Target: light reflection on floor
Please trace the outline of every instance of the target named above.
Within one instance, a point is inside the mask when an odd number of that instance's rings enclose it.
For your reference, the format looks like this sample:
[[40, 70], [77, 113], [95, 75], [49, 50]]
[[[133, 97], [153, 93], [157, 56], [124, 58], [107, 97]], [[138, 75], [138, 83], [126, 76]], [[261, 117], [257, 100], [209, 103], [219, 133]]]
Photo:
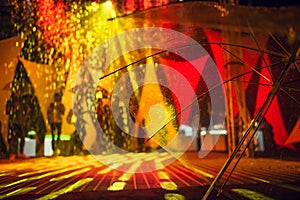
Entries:
[[[54, 157], [33, 158], [26, 160], [17, 160], [13, 162], [6, 160], [0, 160], [0, 200], [7, 197], [21, 199], [28, 197], [35, 199], [47, 199], [60, 198], [64, 199], [66, 195], [70, 198], [91, 193], [98, 195], [120, 192], [126, 192], [126, 195], [135, 193], [136, 192], [142, 195], [152, 191], [155, 195], [159, 194], [160, 199], [191, 199], [187, 197], [191, 194], [194, 199], [200, 199], [209, 184], [219, 171], [227, 158], [226, 156], [201, 159], [198, 158], [196, 152], [186, 152], [181, 159], [165, 167], [163, 163], [168, 158], [169, 154], [156, 152], [157, 153], [144, 153], [134, 154], [130, 153], [122, 155], [118, 154], [112, 155], [98, 155], [110, 162], [110, 167], [101, 163], [94, 157], [90, 155], [86, 156]], [[295, 194], [300, 194], [300, 176], [299, 172], [300, 166], [300, 161], [289, 161], [270, 159], [243, 159], [229, 181], [226, 190], [232, 194], [241, 197], [253, 199], [263, 197], [271, 199], [278, 199], [276, 195]], [[151, 171], [147, 169], [148, 165], [158, 166], [157, 170]], [[118, 170], [121, 167], [129, 170], [123, 171]]]
[[[39, 199], [52, 199], [69, 192], [80, 191], [118, 191], [127, 189], [127, 188], [136, 190], [141, 189], [160, 188], [172, 191], [178, 190], [178, 187], [184, 187], [193, 185], [196, 186], [201, 182], [194, 180], [198, 178], [191, 178], [190, 183], [182, 180], [176, 175], [170, 176], [173, 172], [165, 170], [163, 162], [171, 157], [166, 152], [160, 153], [146, 153], [132, 154], [130, 153], [122, 155], [118, 154], [112, 155], [98, 155], [103, 159], [107, 158], [107, 162], [110, 163], [110, 167], [101, 163], [94, 157], [90, 155], [86, 156], [54, 157], [37, 158], [26, 160], [19, 160], [15, 162], [5, 162], [1, 163], [0, 199], [17, 195], [32, 194], [36, 194], [40, 195]], [[140, 173], [147, 170], [148, 165], [157, 166], [157, 171]], [[127, 171], [119, 171], [118, 168], [125, 165], [127, 167]], [[174, 181], [172, 177], [175, 177]]]

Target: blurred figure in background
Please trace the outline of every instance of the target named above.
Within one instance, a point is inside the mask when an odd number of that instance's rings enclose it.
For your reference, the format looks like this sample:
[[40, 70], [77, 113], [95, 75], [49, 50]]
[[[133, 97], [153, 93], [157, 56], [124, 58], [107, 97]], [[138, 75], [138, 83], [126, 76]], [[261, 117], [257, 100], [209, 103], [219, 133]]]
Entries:
[[8, 156], [8, 152], [7, 149], [2, 133], [2, 123], [0, 120], [0, 159], [5, 158], [9, 157]]
[[[54, 102], [52, 102], [48, 108], [47, 113], [48, 122], [49, 122], [51, 128], [52, 142], [52, 149], [55, 153], [56, 148], [60, 141], [60, 138], [62, 126], [62, 116], [64, 115], [65, 109], [64, 105], [61, 102], [61, 96], [59, 93], [55, 93], [54, 98]], [[57, 139], [55, 142], [55, 130], [57, 134]]]
[[[29, 117], [30, 109], [28, 105], [26, 103], [25, 99], [22, 98], [20, 89], [17, 89], [11, 96], [6, 105], [6, 113], [9, 117], [9, 122], [11, 129], [11, 131], [8, 137], [10, 149], [10, 160], [14, 160], [17, 156], [21, 158], [27, 159], [28, 157], [23, 153], [25, 144], [25, 137], [28, 131], [27, 128], [27, 124]], [[20, 146], [18, 143], [19, 138], [20, 140]], [[18, 146], [19, 146], [19, 154], [18, 153]]]

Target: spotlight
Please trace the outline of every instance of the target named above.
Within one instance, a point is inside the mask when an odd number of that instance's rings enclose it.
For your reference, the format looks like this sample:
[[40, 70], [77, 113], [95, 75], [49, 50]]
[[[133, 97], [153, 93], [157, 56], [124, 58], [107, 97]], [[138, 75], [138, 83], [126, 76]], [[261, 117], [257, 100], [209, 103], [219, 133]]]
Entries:
[[112, 2], [110, 1], [106, 1], [105, 4], [107, 8], [112, 6]]

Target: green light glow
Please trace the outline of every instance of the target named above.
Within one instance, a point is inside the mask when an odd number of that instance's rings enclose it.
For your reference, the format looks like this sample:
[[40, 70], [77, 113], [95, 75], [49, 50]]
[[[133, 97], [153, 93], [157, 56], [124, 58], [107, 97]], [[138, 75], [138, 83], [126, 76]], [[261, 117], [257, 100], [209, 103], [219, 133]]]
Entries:
[[231, 189], [231, 191], [235, 192], [242, 196], [247, 198], [248, 199], [253, 200], [260, 199], [269, 200], [273, 200], [275, 199], [266, 196], [257, 192], [251, 190], [245, 189], [233, 188], [235, 189]]
[[[69, 141], [71, 139], [71, 135], [62, 134], [60, 137], [60, 140], [67, 141]], [[45, 139], [52, 139], [52, 138], [51, 134], [46, 134], [45, 137]], [[57, 139], [57, 135], [55, 135], [55, 141]]]

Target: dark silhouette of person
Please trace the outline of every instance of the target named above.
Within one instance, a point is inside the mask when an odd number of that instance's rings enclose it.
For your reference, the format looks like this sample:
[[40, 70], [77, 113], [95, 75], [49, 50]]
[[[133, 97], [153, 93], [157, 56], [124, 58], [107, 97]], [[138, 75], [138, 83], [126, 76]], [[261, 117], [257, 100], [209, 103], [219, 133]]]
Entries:
[[[21, 93], [20, 89], [17, 89], [12, 95], [6, 104], [6, 113], [9, 117], [9, 125], [11, 129], [11, 133], [9, 134], [10, 152], [10, 160], [14, 160], [17, 156], [24, 159], [30, 158], [28, 156], [24, 154], [25, 139], [25, 135], [26, 137], [28, 131], [28, 127], [26, 125], [29, 118], [30, 109], [25, 100], [21, 95]], [[18, 139], [20, 139], [19, 151], [19, 155], [18, 152]]]
[[261, 130], [263, 134], [264, 148], [265, 146], [264, 154], [267, 156], [272, 156], [276, 155], [277, 151], [277, 146], [275, 141], [274, 138], [273, 130], [271, 124], [265, 119], [264, 118], [260, 126], [260, 130]]
[[8, 154], [7, 148], [4, 140], [2, 134], [2, 123], [0, 120], [0, 158], [7, 158]]
[[[56, 145], [58, 145], [60, 141], [60, 138], [62, 126], [62, 116], [64, 115], [65, 109], [64, 105], [61, 102], [61, 96], [59, 93], [55, 93], [54, 98], [54, 102], [52, 102], [48, 108], [47, 113], [48, 121], [50, 125], [51, 129], [52, 141], [52, 148], [54, 152], [56, 149]], [[57, 139], [55, 142], [55, 132], [57, 132]]]

